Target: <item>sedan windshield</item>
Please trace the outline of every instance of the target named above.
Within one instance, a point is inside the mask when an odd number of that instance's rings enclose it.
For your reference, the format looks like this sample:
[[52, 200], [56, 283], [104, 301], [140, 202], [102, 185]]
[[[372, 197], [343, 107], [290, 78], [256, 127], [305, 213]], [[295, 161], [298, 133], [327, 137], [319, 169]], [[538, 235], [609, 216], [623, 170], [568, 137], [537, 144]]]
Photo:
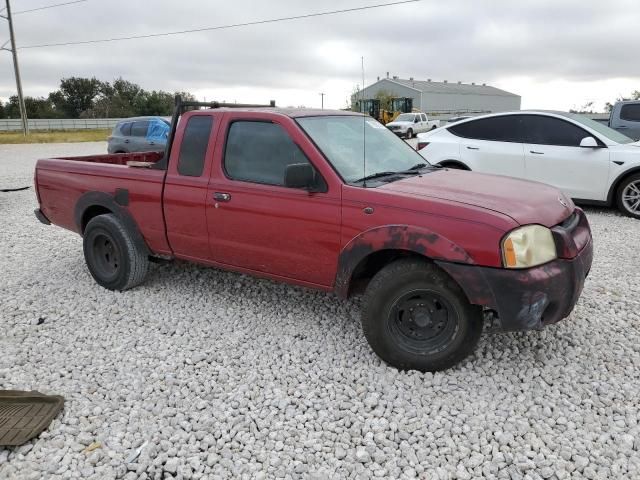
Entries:
[[634, 140], [600, 122], [594, 120], [583, 115], [570, 113], [564, 114], [563, 115], [573, 120], [594, 130], [608, 139], [614, 142], [621, 144], [632, 143]]
[[377, 121], [368, 117], [358, 116], [319, 116], [298, 118], [297, 121], [320, 149], [336, 170], [347, 183], [356, 183], [363, 182], [365, 178], [375, 180], [375, 182], [391, 181], [403, 175], [420, 174], [420, 170], [429, 166], [428, 162], [404, 141], [400, 139]]
[[393, 121], [398, 121], [413, 122], [415, 117], [413, 114], [401, 114]]

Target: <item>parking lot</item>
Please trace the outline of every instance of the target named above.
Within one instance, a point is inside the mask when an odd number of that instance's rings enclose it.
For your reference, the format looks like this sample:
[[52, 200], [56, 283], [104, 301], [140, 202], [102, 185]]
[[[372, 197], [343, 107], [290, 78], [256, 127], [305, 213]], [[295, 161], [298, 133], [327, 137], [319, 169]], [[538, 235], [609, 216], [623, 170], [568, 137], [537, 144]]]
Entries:
[[[476, 353], [458, 367], [438, 374], [398, 371], [384, 364], [369, 348], [359, 326], [359, 298], [345, 302], [327, 294], [188, 264], [154, 265], [146, 284], [121, 294], [98, 287], [85, 267], [79, 235], [39, 223], [32, 213], [37, 204], [33, 189], [0, 194], [0, 305], [2, 332], [0, 339], [0, 383], [4, 389], [25, 389], [65, 396], [65, 410], [40, 437], [22, 447], [0, 450], [0, 478], [372, 478], [498, 478], [502, 479], [633, 478], [640, 477], [640, 273], [640, 221], [621, 216], [616, 210], [585, 207], [594, 234], [595, 261], [582, 296], [571, 317], [542, 331], [483, 336]], [[106, 152], [105, 143], [0, 145], [1, 188], [31, 186], [35, 162], [38, 157]]]

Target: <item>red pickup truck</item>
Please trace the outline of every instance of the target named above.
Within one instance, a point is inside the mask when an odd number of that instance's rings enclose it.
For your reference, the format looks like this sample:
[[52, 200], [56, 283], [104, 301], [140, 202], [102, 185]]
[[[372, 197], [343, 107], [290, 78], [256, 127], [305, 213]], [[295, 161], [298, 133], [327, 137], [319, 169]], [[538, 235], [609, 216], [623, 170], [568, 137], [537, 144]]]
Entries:
[[538, 183], [431, 166], [403, 141], [374, 120], [353, 112], [274, 108], [240, 108], [178, 101], [165, 153], [122, 154], [38, 160], [34, 179], [39, 203], [38, 220], [77, 232], [83, 237], [84, 256], [91, 275], [106, 289], [125, 290], [142, 283], [150, 261], [179, 259], [327, 291], [344, 298], [362, 291], [362, 328], [371, 348], [386, 362], [401, 369], [440, 370], [456, 364], [473, 350], [487, 321], [491, 329], [504, 331], [536, 329], [568, 317], [580, 295], [592, 262], [592, 238], [586, 215], [557, 189]]

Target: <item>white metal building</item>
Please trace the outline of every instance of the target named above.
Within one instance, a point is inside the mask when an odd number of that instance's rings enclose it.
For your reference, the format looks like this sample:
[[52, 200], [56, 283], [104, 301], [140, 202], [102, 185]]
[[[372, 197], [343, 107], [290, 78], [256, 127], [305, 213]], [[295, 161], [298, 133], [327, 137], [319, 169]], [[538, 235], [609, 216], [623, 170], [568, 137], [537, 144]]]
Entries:
[[453, 82], [435, 82], [430, 79], [425, 81], [387, 76], [368, 86], [362, 91], [352, 96], [353, 105], [359, 98], [370, 99], [375, 98], [378, 93], [382, 91], [389, 93], [395, 97], [413, 97], [413, 107], [418, 110], [432, 113], [497, 112], [515, 110], [519, 110], [521, 105], [521, 96], [484, 84]]

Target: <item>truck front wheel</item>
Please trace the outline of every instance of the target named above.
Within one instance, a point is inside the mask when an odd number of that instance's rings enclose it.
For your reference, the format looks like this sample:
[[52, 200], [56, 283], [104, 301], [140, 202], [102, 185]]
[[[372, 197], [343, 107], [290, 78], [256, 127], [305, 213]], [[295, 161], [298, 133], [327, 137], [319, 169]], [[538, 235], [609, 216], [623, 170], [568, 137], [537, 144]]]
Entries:
[[97, 216], [90, 220], [84, 231], [83, 248], [86, 263], [91, 274], [98, 284], [110, 290], [126, 290], [142, 283], [147, 273], [149, 262], [147, 253], [134, 242], [130, 234], [119, 219], [114, 214], [104, 214]]
[[447, 275], [434, 265], [419, 259], [402, 259], [389, 264], [376, 274], [369, 284], [363, 298], [362, 325], [365, 336], [374, 352], [387, 363], [402, 370], [437, 371], [446, 369], [458, 363], [474, 350], [482, 331], [482, 308], [470, 304], [460, 287]]

